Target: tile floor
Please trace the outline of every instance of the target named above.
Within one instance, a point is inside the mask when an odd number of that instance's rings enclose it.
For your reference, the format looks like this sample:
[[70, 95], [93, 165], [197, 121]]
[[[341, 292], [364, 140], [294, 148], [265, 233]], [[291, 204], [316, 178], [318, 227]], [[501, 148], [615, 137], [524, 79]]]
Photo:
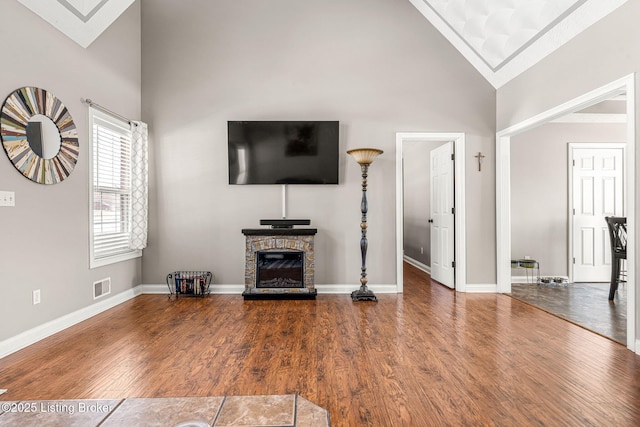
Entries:
[[97, 400], [76, 400], [1, 402], [0, 415], [0, 426], [37, 426], [41, 427], [58, 426], [134, 426], [145, 427], [149, 426], [202, 427], [249, 427], [275, 426], [292, 427], [330, 427], [328, 412], [298, 395], [271, 395], [266, 396], [191, 397], [181, 398], [153, 398]]
[[626, 284], [620, 285], [613, 301], [608, 301], [609, 283], [573, 283], [566, 286], [545, 286], [529, 283], [531, 284], [512, 284], [512, 297], [519, 299], [604, 336], [626, 345], [626, 318], [627, 299]]

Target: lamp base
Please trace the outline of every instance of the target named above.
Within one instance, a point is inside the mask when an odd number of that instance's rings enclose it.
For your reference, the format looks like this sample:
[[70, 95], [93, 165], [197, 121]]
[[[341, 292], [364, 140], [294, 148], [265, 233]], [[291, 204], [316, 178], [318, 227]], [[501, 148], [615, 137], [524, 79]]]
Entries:
[[361, 288], [351, 293], [352, 300], [353, 302], [362, 301], [373, 301], [377, 302], [377, 298], [373, 291], [372, 291], [368, 289], [363, 289]]

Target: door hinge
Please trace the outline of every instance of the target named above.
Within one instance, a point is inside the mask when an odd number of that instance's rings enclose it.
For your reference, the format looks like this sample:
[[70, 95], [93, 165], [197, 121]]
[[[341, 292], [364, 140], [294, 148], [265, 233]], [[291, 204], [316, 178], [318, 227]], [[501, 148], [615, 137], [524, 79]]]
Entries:
[[455, 268], [455, 261], [452, 261], [452, 268]]
[[451, 213], [454, 214], [455, 214], [455, 209], [453, 206], [451, 209]]
[[572, 165], [575, 166], [576, 165], [575, 160], [572, 160]]
[[575, 257], [573, 257], [573, 264], [575, 264]]
[[455, 160], [455, 155], [453, 152], [451, 155], [451, 160]]
[[573, 210], [573, 215], [575, 215], [576, 214], [575, 207]]

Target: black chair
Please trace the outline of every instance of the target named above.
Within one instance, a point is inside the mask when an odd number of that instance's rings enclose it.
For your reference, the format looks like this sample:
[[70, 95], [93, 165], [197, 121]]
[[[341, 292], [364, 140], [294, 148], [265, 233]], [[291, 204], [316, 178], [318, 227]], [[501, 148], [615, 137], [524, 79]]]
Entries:
[[621, 269], [621, 264], [623, 259], [626, 260], [627, 233], [626, 226], [626, 217], [605, 217], [609, 231], [611, 251], [611, 263], [612, 267], [609, 300], [613, 300], [620, 281]]

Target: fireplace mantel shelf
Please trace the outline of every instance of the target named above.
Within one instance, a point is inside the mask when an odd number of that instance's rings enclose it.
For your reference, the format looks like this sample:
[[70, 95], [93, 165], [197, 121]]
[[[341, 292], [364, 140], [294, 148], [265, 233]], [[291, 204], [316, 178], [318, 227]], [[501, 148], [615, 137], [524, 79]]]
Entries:
[[296, 236], [313, 235], [317, 234], [317, 228], [284, 228], [280, 229], [276, 228], [261, 228], [259, 229], [242, 229], [242, 233], [246, 236]]

